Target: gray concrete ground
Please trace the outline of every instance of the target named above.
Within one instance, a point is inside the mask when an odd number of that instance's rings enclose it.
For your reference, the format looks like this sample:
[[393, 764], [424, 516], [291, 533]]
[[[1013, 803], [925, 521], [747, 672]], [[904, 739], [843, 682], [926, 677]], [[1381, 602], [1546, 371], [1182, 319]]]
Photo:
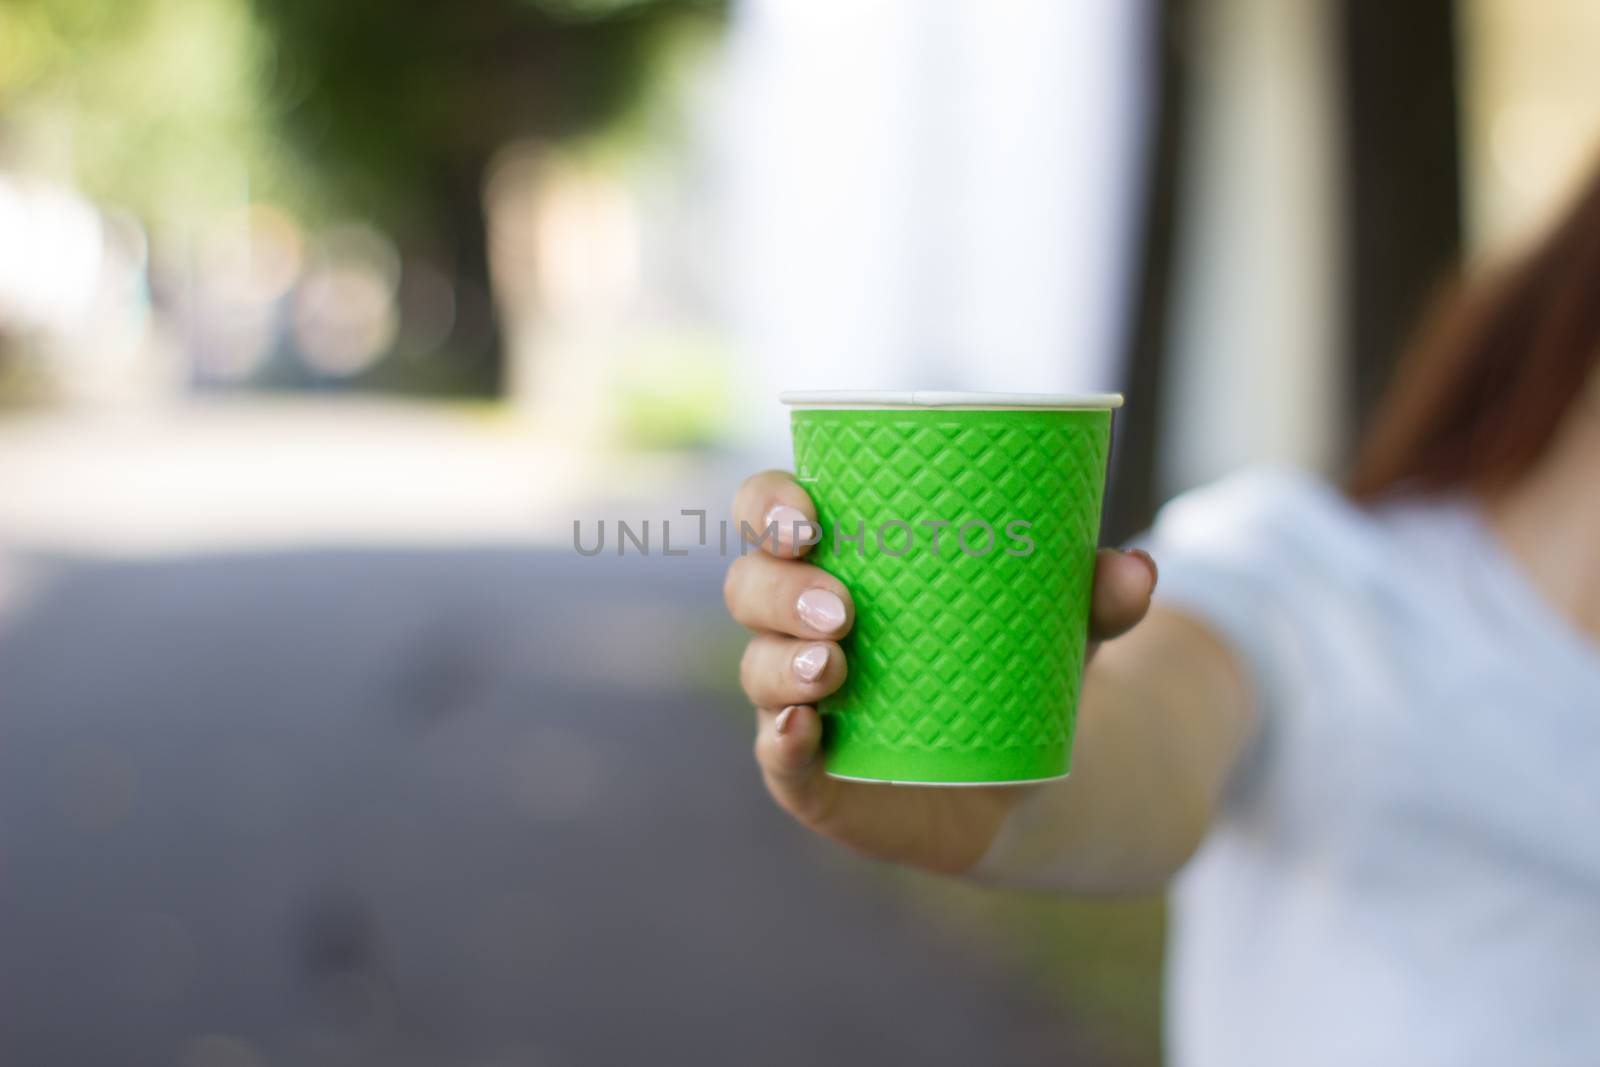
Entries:
[[1060, 1014], [1020, 977], [915, 914], [875, 869], [806, 838], [766, 803], [748, 757], [748, 725], [727, 685], [737, 639], [720, 619], [717, 558], [585, 560], [567, 551], [386, 549], [203, 554], [103, 562], [35, 557], [26, 592], [0, 630], [0, 1062], [10, 1067], [349, 1065], [888, 1064], [1092, 1063]]

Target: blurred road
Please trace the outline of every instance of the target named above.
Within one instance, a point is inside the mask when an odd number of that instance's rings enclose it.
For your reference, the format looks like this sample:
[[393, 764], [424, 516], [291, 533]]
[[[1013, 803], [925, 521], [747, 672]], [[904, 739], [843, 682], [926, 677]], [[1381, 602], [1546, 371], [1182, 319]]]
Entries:
[[23, 551], [1, 562], [0, 722], [0, 1062], [12, 1067], [347, 1065], [500, 1067], [603, 1064], [1095, 1064], [1052, 1005], [1017, 974], [913, 912], [877, 869], [806, 838], [769, 807], [748, 758], [748, 721], [729, 688], [738, 638], [720, 618], [718, 557], [585, 559], [567, 550], [369, 548], [196, 553], [100, 560]]

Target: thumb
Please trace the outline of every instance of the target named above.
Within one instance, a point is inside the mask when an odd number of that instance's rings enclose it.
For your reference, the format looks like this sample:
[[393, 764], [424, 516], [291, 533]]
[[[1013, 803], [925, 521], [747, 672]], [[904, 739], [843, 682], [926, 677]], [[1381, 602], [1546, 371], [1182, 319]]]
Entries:
[[776, 802], [798, 820], [809, 827], [820, 828], [831, 817], [840, 783], [825, 774], [821, 752], [822, 724], [816, 709], [808, 705], [793, 705], [776, 711], [757, 709], [758, 734], [755, 743], [755, 755], [767, 787]]

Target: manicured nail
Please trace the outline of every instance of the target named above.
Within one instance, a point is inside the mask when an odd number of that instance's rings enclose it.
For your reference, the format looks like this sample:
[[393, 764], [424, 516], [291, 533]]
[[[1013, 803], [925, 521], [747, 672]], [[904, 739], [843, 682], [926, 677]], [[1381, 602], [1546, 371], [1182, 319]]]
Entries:
[[800, 539], [802, 529], [808, 531], [805, 536], [811, 536], [808, 529], [810, 522], [809, 518], [798, 509], [787, 505], [779, 504], [769, 510], [763, 520], [769, 529], [775, 524], [777, 530], [776, 539], [778, 547], [791, 552]]
[[781, 711], [776, 718], [774, 725], [774, 733], [780, 737], [785, 735], [795, 712], [798, 710], [798, 706], [788, 706]]
[[816, 680], [826, 668], [829, 655], [828, 645], [816, 644], [807, 647], [796, 654], [793, 660], [793, 668], [798, 677], [808, 683]]
[[836, 595], [826, 589], [810, 589], [800, 595], [796, 604], [797, 614], [805, 624], [821, 633], [832, 633], [842, 627], [846, 620], [846, 610], [843, 601]]
[[1152, 590], [1156, 587], [1159, 577], [1157, 565], [1152, 556], [1145, 550], [1141, 548], [1128, 549], [1127, 554], [1139, 558], [1150, 571]]

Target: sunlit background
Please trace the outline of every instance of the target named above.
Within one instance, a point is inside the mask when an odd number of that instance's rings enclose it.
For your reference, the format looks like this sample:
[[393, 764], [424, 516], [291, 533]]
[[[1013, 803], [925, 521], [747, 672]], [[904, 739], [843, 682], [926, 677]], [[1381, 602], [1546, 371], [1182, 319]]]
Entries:
[[[699, 508], [715, 523], [743, 473], [788, 461], [781, 387], [1124, 390], [1107, 537], [1133, 534], [1167, 496], [1248, 462], [1288, 461], [1336, 473], [1413, 320], [1441, 282], [1528, 239], [1591, 161], [1600, 139], [1600, 8], [1586, 0], [1060, 2], [697, 0], [3, 0], [0, 14], [0, 1060], [8, 1064], [461, 1064], [940, 1062], [1150, 1064], [1159, 1058], [1160, 903], [1018, 900], [891, 873], [810, 842], [767, 808], [747, 759], [748, 724], [733, 678], [739, 638], [720, 615], [717, 537], [693, 543]], [[652, 556], [575, 553], [574, 522], [652, 524]], [[687, 557], [660, 554], [666, 519]]]

